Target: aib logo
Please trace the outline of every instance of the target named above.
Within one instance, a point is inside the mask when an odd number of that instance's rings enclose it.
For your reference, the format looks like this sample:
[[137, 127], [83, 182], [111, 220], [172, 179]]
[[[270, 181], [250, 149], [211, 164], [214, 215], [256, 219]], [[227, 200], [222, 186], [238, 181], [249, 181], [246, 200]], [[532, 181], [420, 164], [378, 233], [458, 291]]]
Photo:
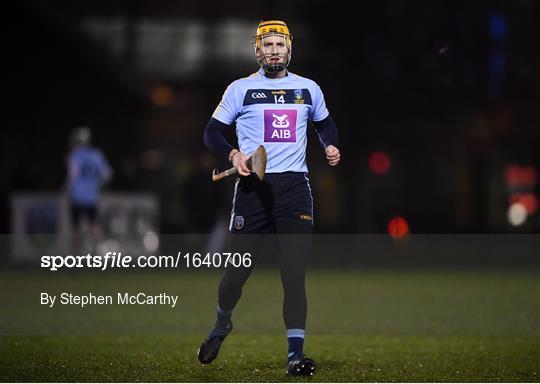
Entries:
[[288, 128], [290, 124], [288, 120], [287, 121], [288, 115], [286, 114], [280, 115], [272, 114], [272, 115], [274, 119], [272, 123], [273, 127], [276, 128]]
[[278, 110], [273, 109], [264, 111], [264, 142], [296, 142], [297, 110], [293, 109], [289, 110]]

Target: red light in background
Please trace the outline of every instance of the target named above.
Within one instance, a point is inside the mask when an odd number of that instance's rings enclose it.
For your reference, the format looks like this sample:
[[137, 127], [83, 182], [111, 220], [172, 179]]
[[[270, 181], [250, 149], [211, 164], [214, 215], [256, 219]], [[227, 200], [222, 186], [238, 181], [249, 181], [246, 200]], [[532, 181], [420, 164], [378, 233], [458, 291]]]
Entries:
[[505, 180], [508, 186], [513, 187], [524, 187], [533, 188], [537, 181], [537, 170], [532, 166], [521, 166], [512, 164], [505, 167], [504, 174]]
[[538, 198], [534, 194], [530, 193], [515, 193], [510, 196], [509, 201], [509, 205], [512, 205], [516, 203], [520, 203], [524, 206], [526, 210], [528, 215], [534, 214], [537, 211], [539, 204]]
[[402, 217], [396, 217], [391, 219], [388, 225], [388, 231], [392, 238], [397, 239], [402, 239], [409, 234], [409, 226], [406, 220]]
[[372, 152], [369, 156], [368, 163], [369, 169], [374, 173], [379, 175], [383, 175], [387, 173], [391, 166], [391, 160], [388, 154], [384, 152], [380, 151], [375, 151], [377, 152]]

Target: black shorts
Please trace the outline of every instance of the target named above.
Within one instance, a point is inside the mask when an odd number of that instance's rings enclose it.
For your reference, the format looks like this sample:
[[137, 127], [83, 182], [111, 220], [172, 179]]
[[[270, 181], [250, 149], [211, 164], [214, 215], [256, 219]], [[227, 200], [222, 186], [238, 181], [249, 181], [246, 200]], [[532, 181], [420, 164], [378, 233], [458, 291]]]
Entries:
[[234, 233], [273, 233], [275, 221], [283, 220], [313, 226], [313, 200], [308, 178], [306, 173], [300, 172], [287, 172], [283, 173], [272, 173], [266, 174], [262, 182], [253, 174], [247, 177], [238, 178], [235, 185], [229, 230]]
[[72, 224], [76, 227], [78, 227], [81, 221], [82, 217], [86, 216], [91, 224], [93, 224], [96, 222], [97, 212], [97, 206], [85, 206], [71, 205], [70, 209]]

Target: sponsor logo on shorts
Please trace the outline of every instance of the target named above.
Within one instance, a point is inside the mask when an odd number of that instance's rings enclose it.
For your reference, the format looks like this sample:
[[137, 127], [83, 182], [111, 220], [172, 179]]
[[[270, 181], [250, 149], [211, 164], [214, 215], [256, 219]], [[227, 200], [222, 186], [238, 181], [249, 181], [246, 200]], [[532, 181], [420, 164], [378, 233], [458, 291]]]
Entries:
[[311, 215], [301, 214], [300, 217], [301, 220], [306, 221], [312, 221], [312, 217]]
[[293, 109], [269, 109], [264, 111], [264, 142], [296, 142], [297, 116], [297, 110]]
[[245, 220], [244, 222], [244, 216], [235, 216], [234, 221], [234, 228], [239, 229], [243, 228]]

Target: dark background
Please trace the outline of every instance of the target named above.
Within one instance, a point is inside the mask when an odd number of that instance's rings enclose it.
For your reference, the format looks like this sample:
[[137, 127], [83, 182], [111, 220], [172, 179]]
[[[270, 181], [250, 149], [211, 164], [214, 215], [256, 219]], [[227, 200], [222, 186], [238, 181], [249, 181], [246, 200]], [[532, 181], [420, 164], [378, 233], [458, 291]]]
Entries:
[[[16, 1], [4, 10], [4, 96], [6, 112], [3, 125], [0, 232], [9, 233], [9, 196], [16, 191], [59, 191], [64, 180], [69, 133], [75, 126], [88, 125], [93, 131], [93, 142], [104, 151], [116, 173], [110, 191], [148, 191], [157, 194], [161, 208], [160, 230], [164, 233], [209, 232], [217, 216], [226, 216], [231, 208], [232, 180], [212, 185], [209, 175], [213, 166], [228, 167], [225, 161], [211, 157], [202, 142], [203, 130], [228, 83], [258, 70], [249, 41], [259, 21], [276, 18], [285, 20], [294, 36], [291, 71], [318, 81], [325, 94], [327, 105], [340, 130], [342, 162], [338, 168], [328, 167], [314, 133], [309, 139], [308, 162], [315, 198], [317, 232], [352, 233], [385, 233], [390, 219], [401, 215], [408, 223], [411, 233], [540, 233], [538, 166], [540, 162], [540, 7], [538, 1], [380, 1], [331, 3], [321, 1], [216, 3], [161, 1], [61, 1]], [[516, 227], [506, 219], [509, 203], [526, 195], [528, 218]], [[373, 173], [369, 166], [370, 154], [381, 150], [391, 158], [391, 168], [384, 176]]]

